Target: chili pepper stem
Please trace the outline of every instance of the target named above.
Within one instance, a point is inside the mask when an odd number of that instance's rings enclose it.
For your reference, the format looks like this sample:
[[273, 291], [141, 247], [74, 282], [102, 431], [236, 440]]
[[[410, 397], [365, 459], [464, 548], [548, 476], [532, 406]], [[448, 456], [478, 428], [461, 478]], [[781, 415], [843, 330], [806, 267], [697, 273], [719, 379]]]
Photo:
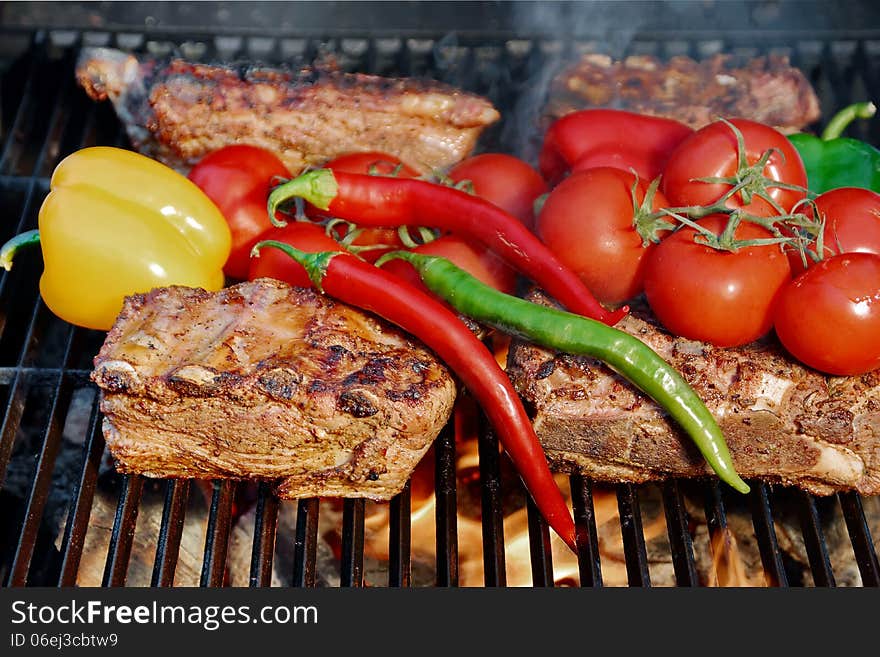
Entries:
[[276, 212], [283, 203], [293, 197], [300, 198], [323, 210], [327, 210], [330, 204], [338, 193], [338, 184], [331, 169], [316, 169], [302, 174], [274, 188], [268, 197], [267, 210], [272, 224], [277, 227], [287, 226], [285, 221], [277, 219]]
[[[722, 433], [715, 420], [696, 393], [678, 372], [642, 341], [627, 333], [581, 316], [536, 304], [497, 291], [473, 278], [444, 258], [405, 251], [396, 251], [384, 255], [376, 262], [377, 266], [396, 258], [405, 260], [416, 268], [427, 287], [443, 298], [463, 314], [512, 334], [560, 351], [598, 358], [660, 404], [687, 433], [719, 478], [741, 493], [749, 492], [749, 486], [734, 469], [731, 456]], [[479, 297], [479, 304], [468, 301]]]
[[318, 291], [323, 293], [322, 282], [332, 258], [343, 253], [340, 251], [336, 252], [330, 251], [314, 253], [308, 253], [300, 250], [286, 243], [274, 240], [264, 240], [255, 244], [251, 252], [251, 257], [259, 257], [261, 248], [270, 247], [279, 249], [305, 268], [310, 279]]
[[20, 250], [36, 245], [40, 243], [40, 235], [39, 230], [33, 230], [27, 231], [15, 236], [5, 243], [0, 250], [0, 265], [7, 271], [11, 270], [14, 258]]
[[839, 138], [852, 121], [856, 119], [868, 119], [873, 117], [876, 113], [877, 109], [873, 102], [868, 102], [851, 104], [834, 115], [821, 134], [821, 141], [829, 141], [833, 139]]

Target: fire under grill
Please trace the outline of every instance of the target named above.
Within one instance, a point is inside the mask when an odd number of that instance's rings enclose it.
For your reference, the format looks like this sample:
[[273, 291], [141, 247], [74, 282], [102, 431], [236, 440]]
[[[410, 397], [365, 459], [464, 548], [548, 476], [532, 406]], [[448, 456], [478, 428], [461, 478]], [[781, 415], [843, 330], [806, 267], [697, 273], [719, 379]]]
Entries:
[[[271, 585], [314, 586], [599, 585], [880, 585], [880, 571], [872, 532], [880, 532], [880, 500], [846, 492], [826, 499], [753, 481], [749, 497], [731, 494], [714, 482], [674, 481], [659, 485], [603, 487], [577, 475], [566, 479], [578, 530], [577, 557], [557, 550], [547, 526], [528, 500], [484, 420], [472, 445], [457, 442], [450, 422], [406, 489], [388, 504], [321, 499], [279, 503], [266, 484], [225, 481], [156, 480], [115, 474], [102, 437], [97, 391], [87, 378], [104, 334], [73, 327], [54, 317], [39, 298], [40, 255], [28, 253], [0, 281], [0, 553], [0, 577], [6, 585]], [[554, 62], [584, 51], [704, 56], [723, 51], [752, 56], [769, 50], [741, 34], [667, 38], [635, 35], [623, 46], [588, 39], [428, 36], [388, 38], [351, 32], [344, 37], [212, 36], [62, 29], [18, 30], [2, 37], [20, 49], [2, 53], [0, 183], [3, 240], [35, 226], [53, 167], [67, 154], [89, 145], [127, 145], [127, 138], [108, 104], [93, 104], [75, 85], [72, 66], [82, 45], [104, 45], [159, 53], [176, 51], [201, 60], [248, 58], [297, 63], [333, 52], [344, 68], [389, 75], [428, 75], [489, 97], [504, 113], [521, 114], [520, 99], [535, 92], [528, 82]], [[853, 101], [880, 97], [880, 39], [819, 33], [772, 39], [772, 51], [785, 53], [806, 73], [820, 95], [824, 116]], [[522, 130], [507, 121], [484, 136], [483, 149], [523, 152]], [[872, 130], [860, 126], [851, 134], [880, 143], [876, 121]]]

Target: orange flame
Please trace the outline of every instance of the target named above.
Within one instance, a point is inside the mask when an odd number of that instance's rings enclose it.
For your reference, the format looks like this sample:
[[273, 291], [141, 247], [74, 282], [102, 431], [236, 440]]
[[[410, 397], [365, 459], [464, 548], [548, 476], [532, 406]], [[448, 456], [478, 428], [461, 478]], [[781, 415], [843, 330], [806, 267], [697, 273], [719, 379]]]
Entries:
[[765, 576], [763, 572], [755, 575], [749, 575], [735, 536], [727, 526], [713, 533], [710, 541], [712, 556], [711, 569], [708, 575], [708, 585], [722, 587], [754, 587], [763, 585]]

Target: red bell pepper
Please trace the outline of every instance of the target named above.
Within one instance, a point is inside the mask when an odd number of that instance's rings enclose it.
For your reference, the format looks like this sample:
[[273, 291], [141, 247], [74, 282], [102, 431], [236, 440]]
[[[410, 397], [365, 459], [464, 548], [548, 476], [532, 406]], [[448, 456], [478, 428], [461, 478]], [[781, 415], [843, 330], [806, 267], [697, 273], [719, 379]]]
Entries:
[[539, 167], [546, 180], [552, 185], [557, 184], [570, 169], [580, 170], [601, 166], [610, 166], [627, 170], [634, 169], [640, 178], [649, 182], [661, 174], [668, 156], [677, 145], [693, 132], [691, 128], [674, 120], [612, 109], [589, 109], [571, 113], [557, 120], [547, 131], [539, 158]]

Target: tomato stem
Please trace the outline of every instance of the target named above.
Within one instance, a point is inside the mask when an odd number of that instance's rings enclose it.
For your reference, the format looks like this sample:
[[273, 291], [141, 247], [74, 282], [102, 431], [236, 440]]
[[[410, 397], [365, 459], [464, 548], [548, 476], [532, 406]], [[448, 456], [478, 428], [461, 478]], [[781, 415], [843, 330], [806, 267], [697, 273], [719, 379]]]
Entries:
[[[740, 248], [756, 245], [754, 241], [734, 240], [734, 235], [739, 224], [743, 221], [757, 224], [770, 232], [774, 237], [759, 241], [763, 244], [777, 244], [794, 247], [801, 251], [803, 257], [808, 244], [821, 238], [821, 218], [815, 221], [805, 214], [796, 212], [788, 213], [769, 193], [769, 189], [781, 189], [802, 192], [806, 195], [807, 190], [799, 186], [770, 179], [763, 174], [773, 155], [785, 157], [778, 148], [768, 148], [753, 165], [749, 166], [743, 133], [732, 123], [724, 119], [720, 119], [734, 134], [737, 145], [737, 170], [732, 176], [696, 178], [695, 181], [729, 186], [726, 192], [713, 203], [703, 206], [689, 206], [666, 208], [653, 212], [647, 200], [641, 207], [636, 207], [635, 186], [632, 190], [636, 227], [646, 246], [649, 241], [657, 241], [655, 231], [657, 224], [666, 230], [678, 228], [668, 222], [670, 218], [697, 231], [700, 243], [717, 249], [734, 251]], [[761, 217], [744, 212], [740, 207], [732, 207], [727, 203], [737, 195], [746, 207], [757, 197], [768, 204], [776, 214], [769, 217]], [[699, 225], [696, 221], [714, 214], [723, 214], [729, 216], [727, 224], [720, 234], [715, 234]]]
[[642, 239], [643, 246], [647, 247], [651, 243], [660, 243], [661, 234], [674, 230], [676, 226], [668, 220], [664, 212], [653, 212], [654, 199], [658, 191], [661, 179], [659, 176], [653, 180], [646, 191], [643, 201], [639, 204], [637, 198], [637, 192], [639, 185], [639, 178], [635, 171], [631, 170], [634, 175], [634, 182], [630, 189], [633, 208], [633, 226]]

